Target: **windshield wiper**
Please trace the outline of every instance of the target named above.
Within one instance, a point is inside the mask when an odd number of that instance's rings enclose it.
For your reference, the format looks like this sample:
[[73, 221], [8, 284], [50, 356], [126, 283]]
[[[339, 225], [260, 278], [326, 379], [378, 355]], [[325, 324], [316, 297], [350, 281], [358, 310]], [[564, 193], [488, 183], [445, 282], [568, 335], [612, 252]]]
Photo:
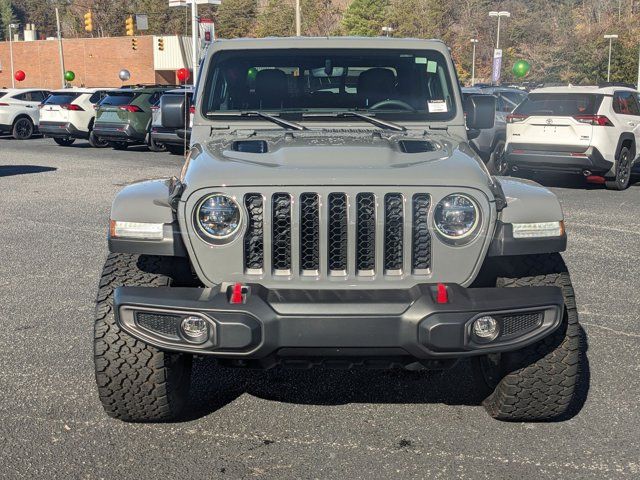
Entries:
[[286, 129], [300, 130], [308, 130], [308, 128], [295, 122], [289, 121], [258, 111], [230, 112], [222, 112], [214, 111], [206, 113], [209, 116], [223, 115], [227, 116], [230, 115], [234, 116], [251, 117], [258, 117], [266, 120], [276, 124]]
[[332, 113], [319, 113], [303, 114], [303, 118], [312, 117], [332, 116], [336, 118], [356, 117], [374, 125], [382, 128], [397, 131], [407, 131], [406, 127], [399, 125], [395, 123], [375, 118], [375, 117], [358, 112], [352, 111], [346, 111], [348, 112]]

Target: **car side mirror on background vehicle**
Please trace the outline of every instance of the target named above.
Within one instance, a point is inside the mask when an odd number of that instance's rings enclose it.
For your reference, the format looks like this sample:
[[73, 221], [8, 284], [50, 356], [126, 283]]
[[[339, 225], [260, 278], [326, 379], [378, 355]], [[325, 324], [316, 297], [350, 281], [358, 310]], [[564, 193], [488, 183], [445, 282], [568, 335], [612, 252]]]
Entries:
[[166, 128], [180, 129], [185, 128], [187, 121], [186, 119], [188, 110], [187, 101], [183, 95], [163, 95], [160, 100], [160, 105], [162, 121], [162, 126]]
[[466, 117], [466, 124], [470, 134], [475, 130], [480, 130], [493, 128], [495, 122], [496, 98], [491, 95], [468, 95], [465, 101], [464, 110]]

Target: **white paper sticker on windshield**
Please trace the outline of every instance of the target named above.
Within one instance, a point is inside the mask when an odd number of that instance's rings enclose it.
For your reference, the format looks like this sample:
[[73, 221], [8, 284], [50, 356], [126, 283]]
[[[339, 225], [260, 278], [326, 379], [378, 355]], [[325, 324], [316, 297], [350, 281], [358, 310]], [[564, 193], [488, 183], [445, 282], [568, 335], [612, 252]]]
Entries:
[[444, 113], [448, 112], [447, 103], [443, 100], [436, 100], [432, 101], [428, 101], [428, 109], [429, 113]]

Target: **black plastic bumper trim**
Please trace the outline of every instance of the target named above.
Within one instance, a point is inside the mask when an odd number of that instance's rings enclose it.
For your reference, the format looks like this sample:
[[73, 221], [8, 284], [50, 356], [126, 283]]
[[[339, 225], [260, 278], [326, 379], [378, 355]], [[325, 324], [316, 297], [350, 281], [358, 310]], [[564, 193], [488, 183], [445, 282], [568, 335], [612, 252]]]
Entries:
[[94, 131], [95, 135], [104, 140], [125, 141], [132, 143], [145, 141], [146, 132], [139, 132], [132, 127], [131, 125], [122, 123], [96, 123], [94, 126]]
[[519, 238], [517, 239], [513, 237], [513, 225], [510, 223], [503, 223], [498, 221], [493, 239], [488, 252], [489, 256], [507, 256], [520, 255], [539, 254], [561, 252], [565, 251], [567, 246], [567, 237], [564, 231], [561, 237], [538, 238]]
[[118, 253], [139, 254], [165, 256], [186, 257], [186, 250], [180, 232], [178, 222], [164, 225], [163, 234], [163, 240], [140, 240], [134, 239], [114, 238], [108, 235], [108, 243], [109, 251], [113, 253]]
[[[473, 289], [448, 284], [449, 304], [435, 303], [435, 286], [424, 284], [405, 290], [391, 290], [377, 291], [269, 290], [257, 285], [250, 285], [244, 304], [234, 305], [229, 303], [227, 294], [219, 289], [119, 287], [115, 293], [117, 319], [121, 327], [133, 336], [162, 349], [209, 355], [230, 359], [263, 359], [276, 356], [281, 349], [312, 350], [326, 348], [337, 350], [354, 349], [372, 356], [382, 350], [402, 351], [417, 359], [456, 358], [519, 349], [548, 335], [560, 324], [564, 304], [561, 290], [556, 287], [535, 287], [516, 289], [487, 288]], [[137, 328], [133, 319], [138, 311], [146, 311], [203, 315], [216, 325], [217, 345], [213, 347], [194, 346], [183, 342], [172, 342]], [[480, 315], [520, 313], [531, 311], [544, 312], [544, 321], [539, 328], [516, 337], [481, 345], [473, 342], [470, 331], [471, 322]], [[247, 337], [250, 331], [252, 340], [240, 348], [236, 342], [228, 349], [227, 338]]]
[[60, 138], [66, 138], [89, 139], [89, 131], [84, 132], [78, 129], [71, 123], [67, 122], [53, 122], [41, 121], [39, 124], [39, 130], [45, 137]]
[[[568, 151], [560, 150], [561, 146], [553, 146], [556, 150], [550, 150], [551, 146], [511, 144], [507, 148], [506, 154], [508, 164], [525, 170], [580, 174], [586, 169], [595, 174], [605, 174], [611, 170], [613, 163], [604, 158], [597, 148], [593, 147], [586, 149], [582, 147], [576, 147]], [[573, 156], [570, 152], [582, 153], [586, 156]]]

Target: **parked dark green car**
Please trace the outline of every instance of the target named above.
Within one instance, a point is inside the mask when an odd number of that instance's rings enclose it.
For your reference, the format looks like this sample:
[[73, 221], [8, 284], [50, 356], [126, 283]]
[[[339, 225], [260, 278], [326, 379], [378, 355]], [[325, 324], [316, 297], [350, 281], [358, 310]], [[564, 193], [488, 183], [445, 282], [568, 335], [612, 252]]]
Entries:
[[136, 86], [110, 91], [106, 97], [99, 103], [94, 128], [95, 135], [100, 139], [107, 142], [113, 148], [121, 150], [125, 149], [130, 145], [148, 144], [150, 127], [152, 115], [151, 106], [157, 103], [163, 92], [176, 86], [156, 86]]

